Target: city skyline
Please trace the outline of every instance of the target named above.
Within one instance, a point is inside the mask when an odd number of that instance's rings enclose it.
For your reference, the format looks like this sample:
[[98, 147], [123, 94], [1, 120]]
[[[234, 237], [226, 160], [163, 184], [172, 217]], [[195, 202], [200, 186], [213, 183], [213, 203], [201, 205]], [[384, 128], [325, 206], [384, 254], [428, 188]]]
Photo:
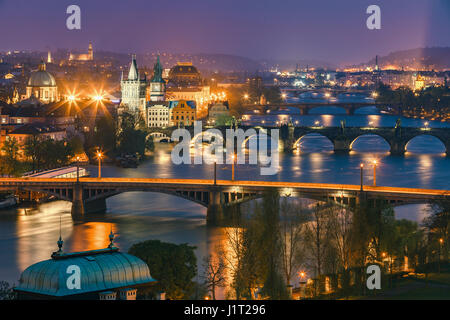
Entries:
[[[1, 35], [4, 40], [0, 50], [54, 50], [58, 48], [76, 49], [85, 48], [88, 41], [92, 41], [98, 50], [125, 53], [135, 52], [139, 53], [165, 51], [175, 53], [217, 53], [251, 57], [255, 59], [291, 60], [312, 59], [339, 65], [345, 65], [365, 62], [377, 54], [382, 56], [394, 51], [425, 47], [450, 46], [445, 33], [449, 26], [450, 5], [444, 1], [435, 0], [424, 3], [419, 1], [376, 1], [381, 9], [381, 30], [368, 30], [366, 26], [366, 8], [372, 3], [368, 1], [351, 1], [344, 4], [325, 0], [312, 3], [285, 0], [282, 4], [272, 1], [238, 3], [234, 1], [210, 4], [202, 0], [188, 2], [170, 1], [166, 3], [150, 3], [137, 0], [125, 3], [98, 1], [91, 3], [82, 0], [77, 3], [81, 9], [81, 30], [68, 30], [65, 25], [67, 7], [71, 4], [67, 1], [40, 1], [39, 6], [21, 1], [2, 1], [0, 3], [1, 12], [0, 17], [0, 30], [11, 30]], [[409, 10], [403, 10], [407, 2]], [[38, 22], [39, 28], [32, 27]]]

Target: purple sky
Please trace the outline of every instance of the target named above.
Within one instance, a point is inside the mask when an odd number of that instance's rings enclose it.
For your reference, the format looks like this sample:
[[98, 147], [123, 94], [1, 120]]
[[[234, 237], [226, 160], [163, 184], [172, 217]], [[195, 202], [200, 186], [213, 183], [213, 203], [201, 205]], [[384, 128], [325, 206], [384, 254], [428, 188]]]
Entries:
[[[128, 53], [132, 52], [163, 51], [194, 53], [220, 53], [235, 54], [257, 59], [265, 58], [280, 59], [314, 59], [338, 63], [354, 63], [368, 60], [376, 54], [383, 55], [395, 50], [429, 46], [450, 46], [450, 0], [204, 0], [0, 0], [0, 50], [27, 49], [86, 48], [89, 40], [93, 40], [94, 48]], [[81, 6], [82, 20], [82, 30], [70, 31], [65, 28], [66, 9], [71, 3]], [[371, 3], [381, 6], [382, 30], [371, 30], [366, 29], [366, 9]]]

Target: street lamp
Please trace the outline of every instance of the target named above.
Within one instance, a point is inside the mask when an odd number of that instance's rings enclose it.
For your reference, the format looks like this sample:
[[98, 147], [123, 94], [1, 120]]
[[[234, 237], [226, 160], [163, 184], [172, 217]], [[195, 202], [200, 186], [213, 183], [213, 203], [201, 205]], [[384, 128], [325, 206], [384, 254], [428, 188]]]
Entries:
[[234, 181], [235, 175], [235, 160], [236, 156], [234, 153], [232, 156], [232, 181]]
[[438, 250], [439, 248], [438, 253], [439, 251], [438, 258], [438, 272], [440, 275], [440, 268], [441, 252], [441, 245], [442, 245], [444, 241], [443, 238], [440, 238], [439, 241], [439, 246]]
[[363, 169], [364, 165], [362, 162], [360, 165], [360, 191], [363, 191]]
[[373, 176], [373, 185], [375, 188], [376, 184], [376, 172], [377, 164], [377, 160], [373, 160], [373, 171], [374, 169]]
[[76, 159], [77, 173], [76, 171], [77, 175], [77, 184], [79, 181], [79, 163], [80, 157], [78, 156], [77, 155]]
[[98, 150], [96, 156], [97, 154], [98, 164], [98, 178], [101, 178], [101, 160], [103, 157], [102, 151]]

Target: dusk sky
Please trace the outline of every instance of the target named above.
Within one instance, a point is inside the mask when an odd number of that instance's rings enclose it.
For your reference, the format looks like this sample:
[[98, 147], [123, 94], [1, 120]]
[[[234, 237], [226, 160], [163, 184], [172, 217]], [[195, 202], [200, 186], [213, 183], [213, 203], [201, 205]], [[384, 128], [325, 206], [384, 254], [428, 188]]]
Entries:
[[[217, 53], [234, 54], [256, 59], [313, 59], [342, 64], [367, 61], [376, 54], [385, 55], [393, 51], [428, 46], [450, 46], [450, 0], [318, 0], [229, 0], [225, 1], [209, 0], [42, 0], [0, 0], [0, 50], [41, 50], [62, 48], [86, 50], [89, 39], [94, 43], [94, 50], [104, 50], [128, 53], [135, 52], [164, 51], [192, 53]], [[66, 30], [66, 8], [72, 4], [80, 5], [82, 15], [81, 30]], [[367, 30], [366, 25], [366, 7], [374, 3], [381, 7], [381, 30]]]

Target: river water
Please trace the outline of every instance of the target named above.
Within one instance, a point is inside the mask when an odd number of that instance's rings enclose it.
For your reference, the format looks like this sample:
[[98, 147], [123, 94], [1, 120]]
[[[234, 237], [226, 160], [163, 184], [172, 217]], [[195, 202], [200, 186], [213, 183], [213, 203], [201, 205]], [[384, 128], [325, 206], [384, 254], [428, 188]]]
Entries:
[[[69, 252], [105, 248], [108, 244], [108, 235], [112, 227], [116, 235], [116, 245], [123, 251], [127, 251], [132, 244], [143, 240], [154, 239], [176, 243], [187, 243], [197, 247], [196, 252], [200, 266], [202, 257], [209, 253], [216, 244], [224, 243], [224, 229], [206, 225], [206, 208], [187, 200], [164, 194], [139, 192], [128, 192], [107, 199], [107, 213], [86, 216], [83, 222], [73, 222], [70, 211], [71, 204], [64, 201], [55, 201], [27, 208], [23, 207], [0, 211], [0, 279], [17, 284], [21, 272], [31, 264], [50, 258], [51, 253], [56, 250], [60, 229], [64, 243], [64, 251]], [[238, 165], [236, 169], [236, 179], [359, 184], [359, 163], [366, 163], [365, 184], [372, 184], [372, 160], [378, 159], [377, 184], [387, 186], [450, 189], [450, 158], [446, 157], [444, 145], [435, 138], [428, 136], [416, 137], [408, 146], [408, 152], [403, 156], [390, 156], [389, 147], [381, 137], [365, 136], [353, 143], [353, 150], [349, 155], [333, 154], [331, 143], [323, 136], [312, 135], [304, 138], [298, 150], [292, 154], [281, 154], [279, 173], [272, 176], [260, 176], [258, 167], [253, 165]], [[192, 178], [213, 178], [213, 167], [208, 165], [173, 165], [170, 158], [171, 145], [161, 144], [156, 147], [155, 153], [136, 169], [127, 169], [104, 165], [102, 173], [104, 177]], [[320, 125], [332, 126], [339, 125], [340, 120], [345, 119], [348, 125], [368, 125], [370, 121], [375, 126], [393, 126], [397, 117], [381, 114], [374, 108], [363, 108], [353, 116], [347, 116], [328, 106], [325, 110], [327, 115], [313, 114], [324, 110], [312, 110], [312, 114], [298, 118], [305, 124], [320, 121]], [[397, 218], [404, 218], [419, 221], [425, 216], [426, 205], [405, 205], [395, 209]], [[220, 165], [218, 169], [218, 179], [231, 179], [231, 169], [229, 165]], [[424, 120], [402, 119], [402, 126], [424, 126]], [[449, 126], [444, 123], [429, 121], [429, 127]], [[89, 168], [92, 176], [96, 176], [97, 168], [93, 166]], [[250, 120], [257, 121], [257, 117]]]

